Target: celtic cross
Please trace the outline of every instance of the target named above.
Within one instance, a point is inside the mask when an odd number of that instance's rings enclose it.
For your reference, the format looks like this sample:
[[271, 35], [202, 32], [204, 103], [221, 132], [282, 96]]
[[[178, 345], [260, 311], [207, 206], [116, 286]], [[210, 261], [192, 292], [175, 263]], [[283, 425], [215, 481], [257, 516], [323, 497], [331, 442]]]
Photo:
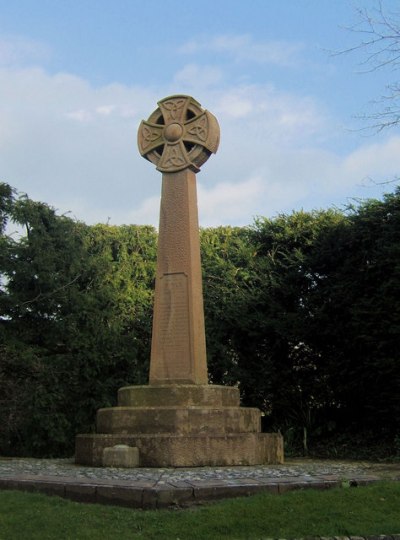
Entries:
[[141, 121], [138, 132], [138, 145], [141, 155], [156, 165], [157, 169], [163, 173], [159, 231], [150, 370], [150, 384], [158, 385], [173, 384], [208, 384], [207, 369], [198, 217], [195, 175], [211, 154], [216, 152], [219, 144], [219, 126], [215, 117], [190, 96], [178, 95], [162, 99], [147, 121]]
[[155, 164], [160, 172], [176, 172], [188, 168], [195, 172], [199, 172], [201, 165], [207, 160], [211, 153], [215, 153], [219, 143], [219, 128], [216, 118], [209, 112], [202, 109], [199, 103], [189, 96], [172, 96], [158, 102], [159, 108], [153, 112], [147, 121], [142, 121], [138, 133], [138, 143], [140, 154]]

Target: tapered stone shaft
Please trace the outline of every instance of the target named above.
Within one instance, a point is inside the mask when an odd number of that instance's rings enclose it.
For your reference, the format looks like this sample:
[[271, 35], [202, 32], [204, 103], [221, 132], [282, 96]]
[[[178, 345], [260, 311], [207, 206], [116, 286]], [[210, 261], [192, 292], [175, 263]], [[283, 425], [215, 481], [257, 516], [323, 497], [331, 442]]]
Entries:
[[178, 172], [163, 174], [158, 245], [157, 264], [150, 372], [150, 384], [207, 384], [207, 369], [202, 284], [196, 186], [196, 176], [189, 168]]

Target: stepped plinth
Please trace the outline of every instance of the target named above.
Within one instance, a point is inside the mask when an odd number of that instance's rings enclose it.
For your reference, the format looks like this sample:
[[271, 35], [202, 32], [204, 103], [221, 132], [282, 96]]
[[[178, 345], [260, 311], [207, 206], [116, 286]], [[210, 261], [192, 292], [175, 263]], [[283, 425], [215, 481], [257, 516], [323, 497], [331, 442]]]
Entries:
[[140, 465], [147, 467], [178, 467], [248, 465], [282, 462], [283, 458], [281, 435], [260, 433], [260, 411], [255, 408], [244, 408], [239, 406], [239, 392], [237, 388], [208, 385], [165, 385], [161, 386], [136, 386], [126, 387], [119, 390], [117, 407], [101, 409], [97, 412], [97, 435], [77, 435], [76, 458], [77, 463], [101, 467], [105, 448], [121, 444], [139, 448]]
[[[139, 126], [138, 143], [140, 153], [156, 165], [163, 175], [157, 262], [149, 385], [123, 387], [118, 392], [118, 406], [98, 410], [96, 421], [96, 434], [77, 435], [76, 440], [76, 463], [101, 466], [105, 463], [104, 450], [119, 445], [138, 448], [140, 465], [150, 467], [176, 467], [254, 465], [268, 463], [281, 463], [283, 459], [283, 442], [281, 434], [261, 434], [261, 415], [258, 409], [240, 407], [239, 388], [208, 385], [200, 254], [199, 231], [195, 174], [212, 153], [216, 152], [219, 142], [219, 127], [216, 118], [189, 96], [172, 96], [159, 102], [156, 111]], [[113, 456], [123, 453], [123, 447], [119, 446]]]

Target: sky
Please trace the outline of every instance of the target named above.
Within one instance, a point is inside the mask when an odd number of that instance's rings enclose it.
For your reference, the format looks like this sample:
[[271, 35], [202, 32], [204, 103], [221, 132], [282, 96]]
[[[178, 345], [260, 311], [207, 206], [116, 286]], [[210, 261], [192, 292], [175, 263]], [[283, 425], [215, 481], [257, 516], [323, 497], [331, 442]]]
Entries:
[[[390, 69], [371, 71], [365, 67], [366, 51], [360, 50], [350, 54], [335, 54], [361, 43], [361, 34], [350, 29], [359, 22], [357, 7], [374, 11], [376, 0], [49, 0], [0, 0], [0, 180], [76, 219], [89, 223], [132, 224], [158, 224], [161, 176], [154, 165], [141, 157], [137, 148], [137, 130], [141, 120], [148, 118], [162, 98], [176, 94], [191, 95], [218, 118], [222, 138], [217, 154], [210, 157], [197, 175], [200, 226], [251, 225], [258, 216], [272, 217], [285, 212], [343, 207], [355, 200], [376, 197], [394, 188], [390, 183], [400, 172], [400, 134], [398, 128], [376, 133], [360, 118], [371, 110], [371, 103], [383, 94], [395, 75]], [[398, 0], [383, 0], [384, 9], [398, 11]]]

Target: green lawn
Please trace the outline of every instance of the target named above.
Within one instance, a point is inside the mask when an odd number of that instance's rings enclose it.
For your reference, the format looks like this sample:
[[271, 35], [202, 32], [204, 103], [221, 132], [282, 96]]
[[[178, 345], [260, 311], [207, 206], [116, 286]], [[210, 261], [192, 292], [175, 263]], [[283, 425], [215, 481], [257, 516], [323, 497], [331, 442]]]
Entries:
[[321, 536], [392, 534], [400, 532], [400, 483], [382, 482], [371, 486], [352, 488], [339, 488], [326, 491], [309, 490], [290, 492], [279, 496], [267, 493], [251, 497], [223, 501], [205, 506], [179, 510], [142, 511], [116, 507], [76, 503], [45, 495], [6, 491], [0, 492], [0, 540], [61, 539], [142, 539], [227, 539], [292, 538], [310, 535]]

